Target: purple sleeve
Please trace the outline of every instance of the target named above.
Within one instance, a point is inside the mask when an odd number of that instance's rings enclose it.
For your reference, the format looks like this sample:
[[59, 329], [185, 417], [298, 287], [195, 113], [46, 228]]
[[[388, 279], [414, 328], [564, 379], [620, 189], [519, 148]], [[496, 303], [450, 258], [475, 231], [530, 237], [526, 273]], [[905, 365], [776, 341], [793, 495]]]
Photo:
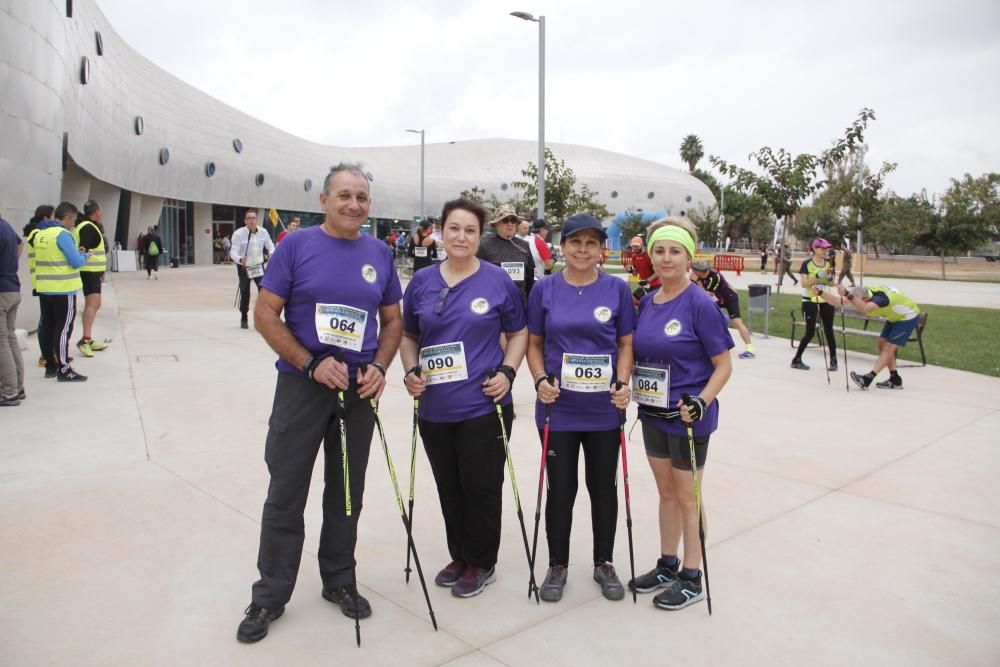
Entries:
[[544, 321], [545, 315], [543, 301], [543, 291], [547, 288], [548, 281], [543, 281], [536, 283], [529, 294], [527, 310], [527, 324], [529, 333], [538, 336], [544, 336]]
[[516, 284], [511, 280], [502, 280], [500, 283], [505, 294], [504, 302], [500, 307], [501, 328], [506, 333], [512, 333], [517, 332], [525, 328], [526, 324], [526, 319], [524, 306], [521, 294]]
[[416, 336], [420, 334], [419, 320], [415, 309], [416, 293], [419, 288], [420, 283], [416, 277], [409, 283], [406, 291], [403, 296], [403, 321], [404, 331]]
[[292, 268], [294, 261], [293, 256], [297, 255], [297, 245], [289, 241], [283, 244], [283, 253], [276, 253], [271, 256], [262, 280], [261, 286], [281, 298], [287, 300], [291, 292], [292, 280]]
[[715, 303], [709, 298], [697, 300], [695, 306], [695, 329], [705, 352], [710, 358], [735, 347], [725, 317]]
[[620, 280], [619, 293], [619, 314], [617, 320], [617, 337], [620, 338], [633, 334], [636, 326], [636, 310], [633, 304], [633, 298], [628, 289], [628, 284]]
[[386, 261], [384, 262], [385, 270], [388, 272], [389, 278], [381, 305], [392, 305], [399, 302], [403, 295], [401, 284], [393, 263], [391, 254], [383, 244], [382, 250]]

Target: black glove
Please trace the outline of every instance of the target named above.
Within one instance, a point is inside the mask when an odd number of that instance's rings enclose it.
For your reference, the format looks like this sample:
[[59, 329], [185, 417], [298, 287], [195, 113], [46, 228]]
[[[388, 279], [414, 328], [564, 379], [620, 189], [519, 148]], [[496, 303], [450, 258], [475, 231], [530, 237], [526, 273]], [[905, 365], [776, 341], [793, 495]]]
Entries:
[[705, 414], [707, 413], [707, 403], [699, 396], [695, 396], [693, 397], [686, 393], [682, 393], [681, 397], [684, 404], [687, 407], [693, 422], [697, 422], [704, 418]]

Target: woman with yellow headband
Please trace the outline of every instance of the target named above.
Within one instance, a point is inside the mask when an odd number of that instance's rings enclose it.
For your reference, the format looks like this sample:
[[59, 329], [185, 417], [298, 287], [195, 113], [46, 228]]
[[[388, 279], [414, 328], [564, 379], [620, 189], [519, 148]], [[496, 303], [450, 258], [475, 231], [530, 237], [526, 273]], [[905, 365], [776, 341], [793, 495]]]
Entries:
[[[658, 290], [641, 299], [633, 342], [634, 357], [633, 394], [639, 404], [646, 454], [659, 491], [660, 556], [653, 570], [630, 581], [628, 586], [641, 594], [665, 589], [652, 599], [656, 607], [675, 610], [701, 600], [705, 595], [702, 580], [698, 520], [687, 434], [687, 425], [693, 425], [697, 475], [702, 478], [710, 434], [717, 429], [719, 407], [716, 397], [731, 376], [730, 351], [734, 346], [726, 321], [710, 295], [692, 284], [687, 275], [695, 252], [696, 232], [687, 220], [667, 218], [651, 225], [648, 243], [654, 271], [662, 283]], [[684, 548], [681, 560], [678, 549], [682, 535]], [[682, 393], [691, 395], [687, 403], [681, 400]]]

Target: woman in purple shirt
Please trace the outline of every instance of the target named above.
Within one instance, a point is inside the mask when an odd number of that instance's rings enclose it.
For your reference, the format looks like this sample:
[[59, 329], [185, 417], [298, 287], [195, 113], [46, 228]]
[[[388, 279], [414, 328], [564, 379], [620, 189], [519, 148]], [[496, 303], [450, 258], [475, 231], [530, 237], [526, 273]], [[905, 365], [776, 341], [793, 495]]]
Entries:
[[[654, 569], [630, 582], [628, 586], [643, 594], [665, 589], [653, 599], [657, 607], [677, 610], [704, 598], [700, 565], [699, 518], [695, 499], [687, 429], [693, 421], [697, 475], [702, 478], [710, 434], [717, 429], [719, 406], [716, 398], [732, 373], [730, 350], [734, 345], [723, 316], [710, 295], [692, 284], [687, 275], [695, 249], [696, 232], [688, 222], [669, 217], [650, 227], [649, 245], [654, 269], [663, 285], [640, 302], [633, 346], [635, 361], [635, 395], [638, 403], [647, 457], [658, 488], [661, 555]], [[678, 559], [678, 545], [683, 534], [683, 563]], [[680, 399], [683, 392], [693, 397], [686, 403]]]
[[[444, 261], [415, 273], [404, 295], [404, 333], [399, 352], [406, 372], [404, 380], [409, 394], [420, 399], [419, 429], [439, 492], [451, 562], [438, 573], [434, 583], [451, 588], [456, 597], [473, 597], [495, 580], [495, 565], [500, 542], [504, 451], [495, 405], [501, 404], [506, 429], [509, 434], [513, 415], [510, 388], [527, 346], [524, 309], [519, 290], [504, 269], [476, 258], [487, 212], [477, 203], [464, 198], [446, 202], [442, 214], [442, 238], [448, 256]], [[500, 347], [501, 333], [506, 335], [506, 348]]]
[[[629, 402], [635, 310], [627, 282], [599, 271], [596, 266], [607, 236], [597, 219], [586, 213], [570, 217], [563, 225], [560, 245], [566, 260], [565, 270], [542, 279], [530, 292], [528, 304], [528, 363], [537, 387], [536, 422], [541, 434], [546, 407], [551, 411], [546, 463], [548, 490], [546, 498], [546, 531], [549, 553], [549, 569], [539, 592], [541, 598], [552, 603], [560, 600], [566, 582], [573, 508], [578, 486], [578, 458], [582, 447], [585, 460], [585, 476], [592, 509], [594, 580], [599, 583], [605, 599], [622, 600], [625, 592], [612, 564], [617, 512], [617, 475], [619, 440], [619, 410], [624, 410]], [[550, 372], [556, 377], [551, 385], [546, 378]], [[614, 380], [621, 380], [622, 387], [615, 389]]]

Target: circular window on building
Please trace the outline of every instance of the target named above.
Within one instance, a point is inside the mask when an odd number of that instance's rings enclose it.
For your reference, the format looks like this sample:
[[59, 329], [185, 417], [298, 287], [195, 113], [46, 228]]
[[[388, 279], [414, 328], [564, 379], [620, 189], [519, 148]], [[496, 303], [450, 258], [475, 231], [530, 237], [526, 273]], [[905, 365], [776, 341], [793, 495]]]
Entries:
[[99, 31], [95, 31], [96, 52], [98, 56], [103, 56], [104, 54], [103, 42], [101, 33]]
[[134, 123], [134, 130], [136, 135], [142, 135], [144, 130], [144, 122], [142, 116], [136, 116]]
[[653, 199], [655, 197], [655, 193], [651, 191], [647, 194], [647, 198], [649, 199]]
[[89, 60], [86, 56], [82, 57], [80, 76], [81, 83], [86, 85], [89, 81], [90, 75]]
[[619, 195], [618, 191], [615, 190], [611, 192], [610, 195], [612, 199], [616, 199]]
[[307, 178], [304, 182], [304, 190], [306, 191], [310, 191], [313, 185], [312, 180]]
[[215, 174], [216, 170], [216, 164], [212, 161], [208, 161], [205, 166], [205, 173], [207, 177], [211, 177]]
[[685, 197], [685, 201], [688, 203], [690, 203], [692, 201], [692, 197], [689, 195]]
[[265, 178], [263, 173], [258, 173], [255, 178], [255, 182], [258, 187], [263, 185]]
[[168, 148], [164, 147], [160, 149], [159, 157], [159, 161], [161, 165], [166, 165], [170, 158], [170, 153]]
[[508, 184], [506, 183], [502, 183], [500, 186], [501, 191], [506, 191], [508, 188]]
[[681, 217], [685, 217], [686, 215], [686, 211], [682, 210], [679, 213], [679, 214]]
[[234, 150], [238, 153], [242, 153], [243, 149], [243, 145], [240, 139], [234, 138], [232, 143]]

